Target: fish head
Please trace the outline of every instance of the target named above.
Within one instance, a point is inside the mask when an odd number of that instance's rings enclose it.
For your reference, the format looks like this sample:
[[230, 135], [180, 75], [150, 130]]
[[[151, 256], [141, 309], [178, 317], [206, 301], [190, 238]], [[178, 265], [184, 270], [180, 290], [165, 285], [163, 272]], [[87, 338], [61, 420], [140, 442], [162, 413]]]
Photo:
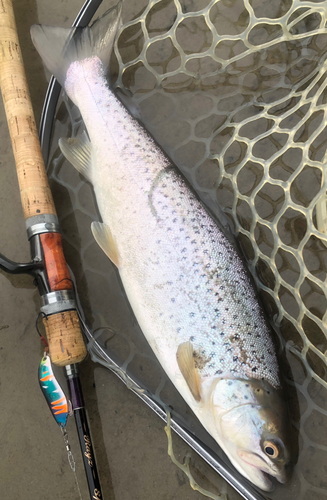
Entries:
[[290, 423], [282, 389], [274, 389], [269, 383], [263, 380], [229, 380], [219, 379], [213, 386], [210, 399], [212, 407], [212, 423], [210, 431], [213, 436], [221, 446], [239, 472], [257, 486], [265, 491], [271, 491], [274, 485], [269, 476], [275, 477], [279, 482], [284, 483], [290, 478], [291, 470]]

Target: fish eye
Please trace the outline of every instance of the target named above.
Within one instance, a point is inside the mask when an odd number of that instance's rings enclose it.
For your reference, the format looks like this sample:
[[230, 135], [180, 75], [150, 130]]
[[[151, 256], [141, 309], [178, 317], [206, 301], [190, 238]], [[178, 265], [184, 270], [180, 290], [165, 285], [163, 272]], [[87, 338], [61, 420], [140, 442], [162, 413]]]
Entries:
[[270, 458], [275, 459], [278, 457], [280, 452], [278, 447], [274, 442], [270, 441], [265, 441], [264, 446], [264, 451]]

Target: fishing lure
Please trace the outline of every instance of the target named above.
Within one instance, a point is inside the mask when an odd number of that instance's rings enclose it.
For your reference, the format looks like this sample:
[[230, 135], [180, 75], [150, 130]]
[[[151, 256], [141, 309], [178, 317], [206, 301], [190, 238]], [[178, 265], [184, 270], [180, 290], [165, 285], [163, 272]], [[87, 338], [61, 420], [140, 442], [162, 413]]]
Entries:
[[66, 424], [69, 413], [69, 405], [66, 397], [61, 387], [53, 374], [50, 357], [45, 353], [40, 363], [38, 372], [40, 385], [42, 391], [48, 404], [53, 416], [60, 427], [64, 428]]

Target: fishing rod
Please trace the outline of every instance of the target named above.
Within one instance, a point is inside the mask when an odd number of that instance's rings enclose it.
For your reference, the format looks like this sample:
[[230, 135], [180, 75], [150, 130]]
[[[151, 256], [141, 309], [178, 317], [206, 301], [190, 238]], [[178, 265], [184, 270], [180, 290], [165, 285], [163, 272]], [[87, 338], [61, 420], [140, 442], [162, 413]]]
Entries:
[[[81, 385], [78, 374], [78, 365], [85, 357], [87, 353], [76, 308], [73, 284], [63, 251], [59, 222], [48, 181], [42, 154], [19, 43], [13, 9], [12, 0], [2, 0], [0, 7], [0, 84], [14, 155], [24, 217], [31, 254], [31, 261], [27, 263], [15, 263], [0, 253], [0, 269], [12, 274], [28, 274], [32, 276], [40, 294], [40, 308], [47, 339], [46, 344], [52, 364], [65, 368], [70, 395], [72, 409], [75, 419], [91, 499], [102, 499], [101, 489], [92, 442], [86, 415]], [[58, 417], [64, 410], [59, 401], [52, 401], [54, 416], [63, 430], [68, 456], [71, 452], [66, 436], [63, 421]], [[54, 376], [49, 373], [45, 378], [52, 380]]]

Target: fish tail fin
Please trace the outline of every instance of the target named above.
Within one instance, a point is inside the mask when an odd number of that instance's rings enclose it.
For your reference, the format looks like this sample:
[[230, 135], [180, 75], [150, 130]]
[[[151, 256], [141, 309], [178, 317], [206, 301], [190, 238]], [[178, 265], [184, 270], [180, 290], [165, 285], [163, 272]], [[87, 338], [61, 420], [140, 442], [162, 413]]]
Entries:
[[111, 52], [117, 30], [120, 25], [122, 1], [120, 0], [118, 4], [109, 10], [100, 18], [95, 21], [90, 27], [80, 28], [71, 28], [67, 29], [63, 28], [40, 25], [33, 25], [31, 28], [31, 38], [44, 63], [49, 70], [57, 79], [61, 85], [64, 85], [68, 68], [73, 62], [82, 60], [94, 56], [98, 56], [106, 68], [108, 66]]

